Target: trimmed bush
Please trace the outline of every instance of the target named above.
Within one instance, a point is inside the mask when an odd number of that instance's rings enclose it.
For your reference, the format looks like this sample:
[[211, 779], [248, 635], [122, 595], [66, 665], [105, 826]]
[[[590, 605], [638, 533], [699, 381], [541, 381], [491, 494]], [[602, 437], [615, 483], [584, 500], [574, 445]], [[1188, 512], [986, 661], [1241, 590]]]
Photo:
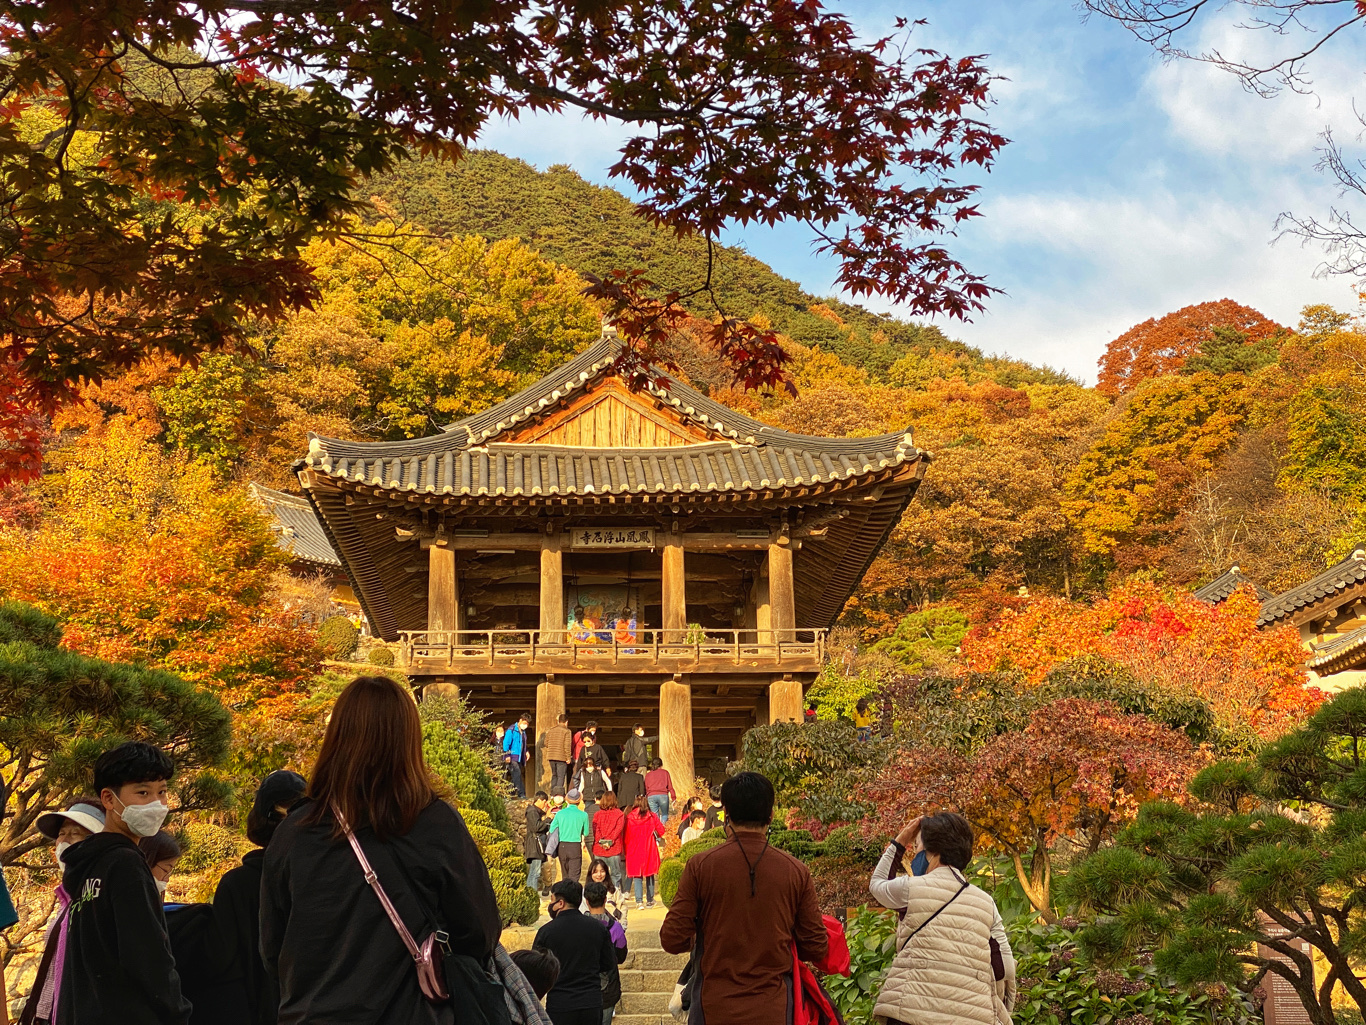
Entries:
[[357, 648], [359, 639], [357, 630], [347, 617], [340, 615], [334, 615], [324, 620], [319, 629], [318, 641], [333, 660], [349, 660], [354, 654]]
[[[682, 858], [670, 858], [661, 863], [657, 877], [656, 889], [658, 897], [666, 907], [671, 905], [677, 892], [684, 866]], [[689, 843], [700, 842], [696, 840]]]
[[367, 656], [367, 661], [369, 664], [386, 667], [393, 667], [395, 663], [394, 651], [386, 646], [376, 646], [370, 650]]
[[814, 840], [810, 832], [806, 830], [772, 830], [769, 835], [769, 842], [775, 847], [788, 853], [802, 861], [808, 861], [826, 854], [823, 844]]
[[862, 836], [857, 825], [850, 824], [831, 831], [823, 842], [826, 856], [864, 864], [870, 868], [876, 864], [888, 842], [886, 838], [878, 838], [870, 839]]
[[719, 846], [726, 842], [724, 837], [703, 835], [683, 844], [679, 852], [678, 859], [681, 864], [686, 862], [694, 855]]
[[211, 823], [190, 821], [185, 823], [178, 836], [178, 840], [182, 848], [182, 855], [176, 870], [183, 872], [197, 872], [225, 862], [236, 860], [255, 846], [241, 834]]

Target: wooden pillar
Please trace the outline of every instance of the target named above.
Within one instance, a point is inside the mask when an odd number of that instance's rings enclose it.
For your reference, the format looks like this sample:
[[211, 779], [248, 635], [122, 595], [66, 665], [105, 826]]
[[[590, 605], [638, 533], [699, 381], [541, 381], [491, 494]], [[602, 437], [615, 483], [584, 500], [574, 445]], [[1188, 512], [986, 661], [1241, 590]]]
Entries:
[[564, 604], [562, 545], [562, 535], [558, 532], [544, 535], [542, 539], [540, 573], [540, 626], [543, 642], [550, 643], [562, 641], [566, 627]]
[[769, 703], [771, 722], [775, 723], [792, 721], [803, 722], [803, 686], [800, 680], [794, 680], [789, 673], [781, 677], [775, 677], [770, 684], [769, 693]]
[[565, 685], [555, 683], [553, 675], [548, 675], [545, 680], [537, 685], [534, 730], [534, 749], [535, 765], [531, 777], [538, 781], [538, 788], [549, 793], [551, 776], [549, 761], [544, 755], [545, 734], [557, 724], [558, 716], [565, 711]]
[[664, 682], [660, 686], [659, 755], [670, 774], [676, 790], [680, 795], [691, 790], [694, 777], [691, 699], [691, 687], [680, 675]]
[[755, 712], [755, 725], [759, 726], [771, 724], [769, 696], [765, 693], [759, 696], [756, 701]]
[[754, 588], [754, 596], [756, 643], [762, 645], [772, 644], [772, 608], [770, 600], [769, 578], [767, 561], [765, 560], [755, 581]]
[[427, 626], [427, 631], [459, 630], [459, 604], [458, 581], [456, 571], [456, 554], [455, 549], [433, 543], [429, 549], [429, 564]]
[[681, 535], [671, 534], [666, 536], [662, 549], [662, 622], [666, 643], [677, 643], [683, 641], [687, 628], [687, 618], [684, 553]]
[[795, 595], [793, 577], [793, 552], [790, 544], [770, 544], [768, 551], [768, 588], [771, 611], [771, 627], [775, 634], [775, 642], [794, 640], [791, 632], [795, 627]]

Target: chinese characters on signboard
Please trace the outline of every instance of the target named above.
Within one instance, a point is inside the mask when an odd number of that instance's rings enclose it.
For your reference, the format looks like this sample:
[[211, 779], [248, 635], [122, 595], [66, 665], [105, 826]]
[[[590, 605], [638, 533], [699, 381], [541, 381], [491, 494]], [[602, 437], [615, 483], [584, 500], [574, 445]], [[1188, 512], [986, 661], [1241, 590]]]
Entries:
[[655, 548], [655, 530], [651, 528], [634, 528], [628, 529], [610, 528], [606, 529], [592, 528], [580, 528], [570, 532], [571, 548]]
[[[1268, 972], [1259, 986], [1264, 998], [1263, 1012], [1265, 1025], [1311, 1025], [1311, 1019], [1298, 994], [1288, 980], [1273, 972]], [[1288, 931], [1263, 914], [1259, 916], [1262, 929], [1267, 936], [1281, 938], [1286, 937]], [[1258, 956], [1293, 963], [1289, 957], [1262, 944], [1258, 944]], [[1285, 940], [1301, 953], [1312, 956], [1313, 950], [1308, 941], [1301, 938]]]

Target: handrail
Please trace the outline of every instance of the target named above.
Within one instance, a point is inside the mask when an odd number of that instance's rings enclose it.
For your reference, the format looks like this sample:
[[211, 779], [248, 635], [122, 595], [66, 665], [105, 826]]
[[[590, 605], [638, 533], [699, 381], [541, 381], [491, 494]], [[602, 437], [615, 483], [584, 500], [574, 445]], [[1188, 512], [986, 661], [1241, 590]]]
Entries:
[[736, 664], [755, 659], [780, 663], [786, 658], [823, 659], [827, 631], [822, 628], [755, 629], [710, 629], [691, 627], [686, 630], [638, 629], [628, 635], [606, 627], [600, 630], [448, 630], [400, 631], [400, 651], [405, 665], [428, 660], [444, 661], [447, 666], [478, 661], [492, 666], [503, 660], [525, 659], [532, 663], [554, 659], [560, 665], [567, 659], [573, 665], [598, 666], [605, 663], [658, 664], [661, 659], [695, 663], [728, 661]]

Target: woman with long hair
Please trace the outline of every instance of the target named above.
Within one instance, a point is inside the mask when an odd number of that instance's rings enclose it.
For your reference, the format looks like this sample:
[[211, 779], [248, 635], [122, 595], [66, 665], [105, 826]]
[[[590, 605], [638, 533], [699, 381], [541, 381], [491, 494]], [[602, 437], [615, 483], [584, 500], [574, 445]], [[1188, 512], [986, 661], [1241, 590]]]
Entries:
[[[625, 865], [627, 877], [632, 881], [636, 910], [654, 906], [655, 881], [661, 861], [656, 838], [664, 836], [664, 826], [657, 815], [650, 807], [646, 795], [639, 795], [626, 817], [625, 834]], [[648, 904], [643, 904], [643, 898], [648, 900]]]
[[[619, 890], [614, 881], [611, 867], [605, 858], [595, 858], [589, 866], [585, 879], [584, 886], [592, 882], [602, 883], [607, 889], [606, 911], [625, 928], [628, 921], [628, 914], [625, 902], [626, 898], [624, 890]], [[589, 907], [586, 894], [580, 906], [581, 911], [587, 915]]]
[[266, 853], [261, 895], [261, 951], [269, 974], [279, 982], [279, 1025], [315, 1023], [454, 1025], [457, 1011], [450, 1003], [431, 1003], [423, 996], [411, 956], [366, 878], [346, 835], [349, 826], [407, 930], [420, 946], [436, 931], [445, 931], [450, 952], [487, 962], [500, 936], [501, 920], [487, 870], [460, 814], [439, 797], [424, 759], [418, 710], [408, 691], [384, 677], [359, 677], [346, 687], [336, 701], [306, 797], [277, 828]]

